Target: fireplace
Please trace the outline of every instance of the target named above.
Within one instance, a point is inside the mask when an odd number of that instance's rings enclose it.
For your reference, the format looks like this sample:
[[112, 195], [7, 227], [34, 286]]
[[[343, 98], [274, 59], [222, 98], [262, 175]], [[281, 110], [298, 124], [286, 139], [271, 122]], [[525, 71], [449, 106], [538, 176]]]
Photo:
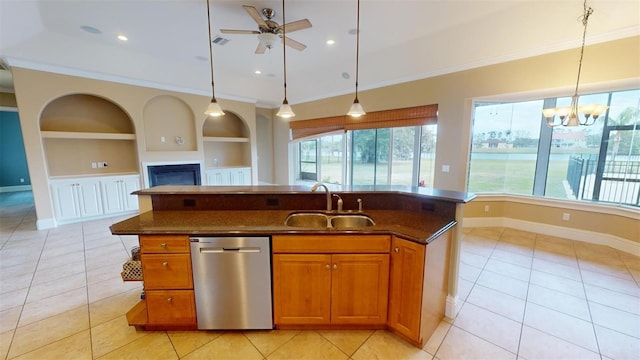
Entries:
[[196, 163], [194, 164], [184, 164], [162, 165], [151, 165], [147, 166], [148, 178], [150, 187], [162, 185], [201, 185], [201, 181], [200, 164]]

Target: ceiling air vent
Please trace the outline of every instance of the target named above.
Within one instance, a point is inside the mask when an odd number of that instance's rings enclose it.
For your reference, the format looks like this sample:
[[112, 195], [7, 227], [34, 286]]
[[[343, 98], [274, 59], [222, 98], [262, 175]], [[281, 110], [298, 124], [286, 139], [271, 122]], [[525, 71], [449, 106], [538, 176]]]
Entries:
[[216, 36], [212, 41], [213, 44], [216, 44], [222, 46], [229, 42], [229, 39], [224, 38], [219, 36]]

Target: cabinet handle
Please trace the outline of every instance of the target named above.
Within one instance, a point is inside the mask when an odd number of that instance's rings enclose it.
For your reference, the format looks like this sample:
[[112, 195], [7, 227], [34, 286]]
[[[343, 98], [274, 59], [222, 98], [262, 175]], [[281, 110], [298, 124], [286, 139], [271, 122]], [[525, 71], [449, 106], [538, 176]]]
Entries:
[[338, 268], [338, 265], [336, 264], [334, 264], [333, 267], [334, 270]]
[[165, 243], [161, 243], [160, 246], [161, 248], [166, 249], [167, 244]]
[[330, 269], [330, 265], [328, 264], [326, 264], [326, 269]]
[[168, 262], [166, 261], [162, 263], [163, 268], [164, 267], [168, 267]]
[[171, 297], [170, 297], [166, 299], [166, 302], [169, 304], [171, 304], [173, 300], [172, 299]]
[[395, 247], [394, 250], [394, 252], [398, 253], [399, 252], [399, 248], [397, 247]]

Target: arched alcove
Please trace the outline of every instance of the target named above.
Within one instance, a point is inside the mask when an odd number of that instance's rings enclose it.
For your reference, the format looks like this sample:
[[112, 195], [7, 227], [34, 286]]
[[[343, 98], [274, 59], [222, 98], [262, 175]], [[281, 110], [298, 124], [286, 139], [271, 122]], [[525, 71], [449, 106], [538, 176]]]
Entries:
[[147, 151], [197, 151], [197, 145], [194, 114], [190, 107], [182, 100], [173, 96], [167, 95], [162, 95], [152, 99], [145, 105], [143, 115], [145, 132], [145, 142]]
[[236, 114], [227, 110], [223, 117], [208, 117], [203, 124], [204, 158], [205, 170], [207, 177], [207, 183], [211, 185], [242, 185], [251, 184], [251, 156], [250, 129], [243, 120]]
[[116, 104], [106, 99], [97, 96], [86, 94], [71, 94], [54, 99], [43, 109], [39, 121], [49, 176], [97, 175], [119, 173], [138, 173], [138, 167], [135, 131], [133, 123], [128, 115]]

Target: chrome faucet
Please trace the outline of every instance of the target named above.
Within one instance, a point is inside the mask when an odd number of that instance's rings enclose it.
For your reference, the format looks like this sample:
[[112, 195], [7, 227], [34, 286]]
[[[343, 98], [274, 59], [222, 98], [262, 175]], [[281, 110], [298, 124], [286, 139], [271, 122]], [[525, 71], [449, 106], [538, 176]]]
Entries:
[[325, 189], [326, 195], [327, 206], [326, 210], [331, 212], [332, 208], [332, 204], [331, 193], [327, 186], [320, 182], [318, 182], [313, 185], [311, 189], [312, 192], [315, 192], [319, 187], [323, 187]]
[[333, 194], [333, 196], [338, 198], [337, 203], [337, 210], [338, 212], [342, 212], [343, 210], [343, 201], [341, 197], [337, 194]]

